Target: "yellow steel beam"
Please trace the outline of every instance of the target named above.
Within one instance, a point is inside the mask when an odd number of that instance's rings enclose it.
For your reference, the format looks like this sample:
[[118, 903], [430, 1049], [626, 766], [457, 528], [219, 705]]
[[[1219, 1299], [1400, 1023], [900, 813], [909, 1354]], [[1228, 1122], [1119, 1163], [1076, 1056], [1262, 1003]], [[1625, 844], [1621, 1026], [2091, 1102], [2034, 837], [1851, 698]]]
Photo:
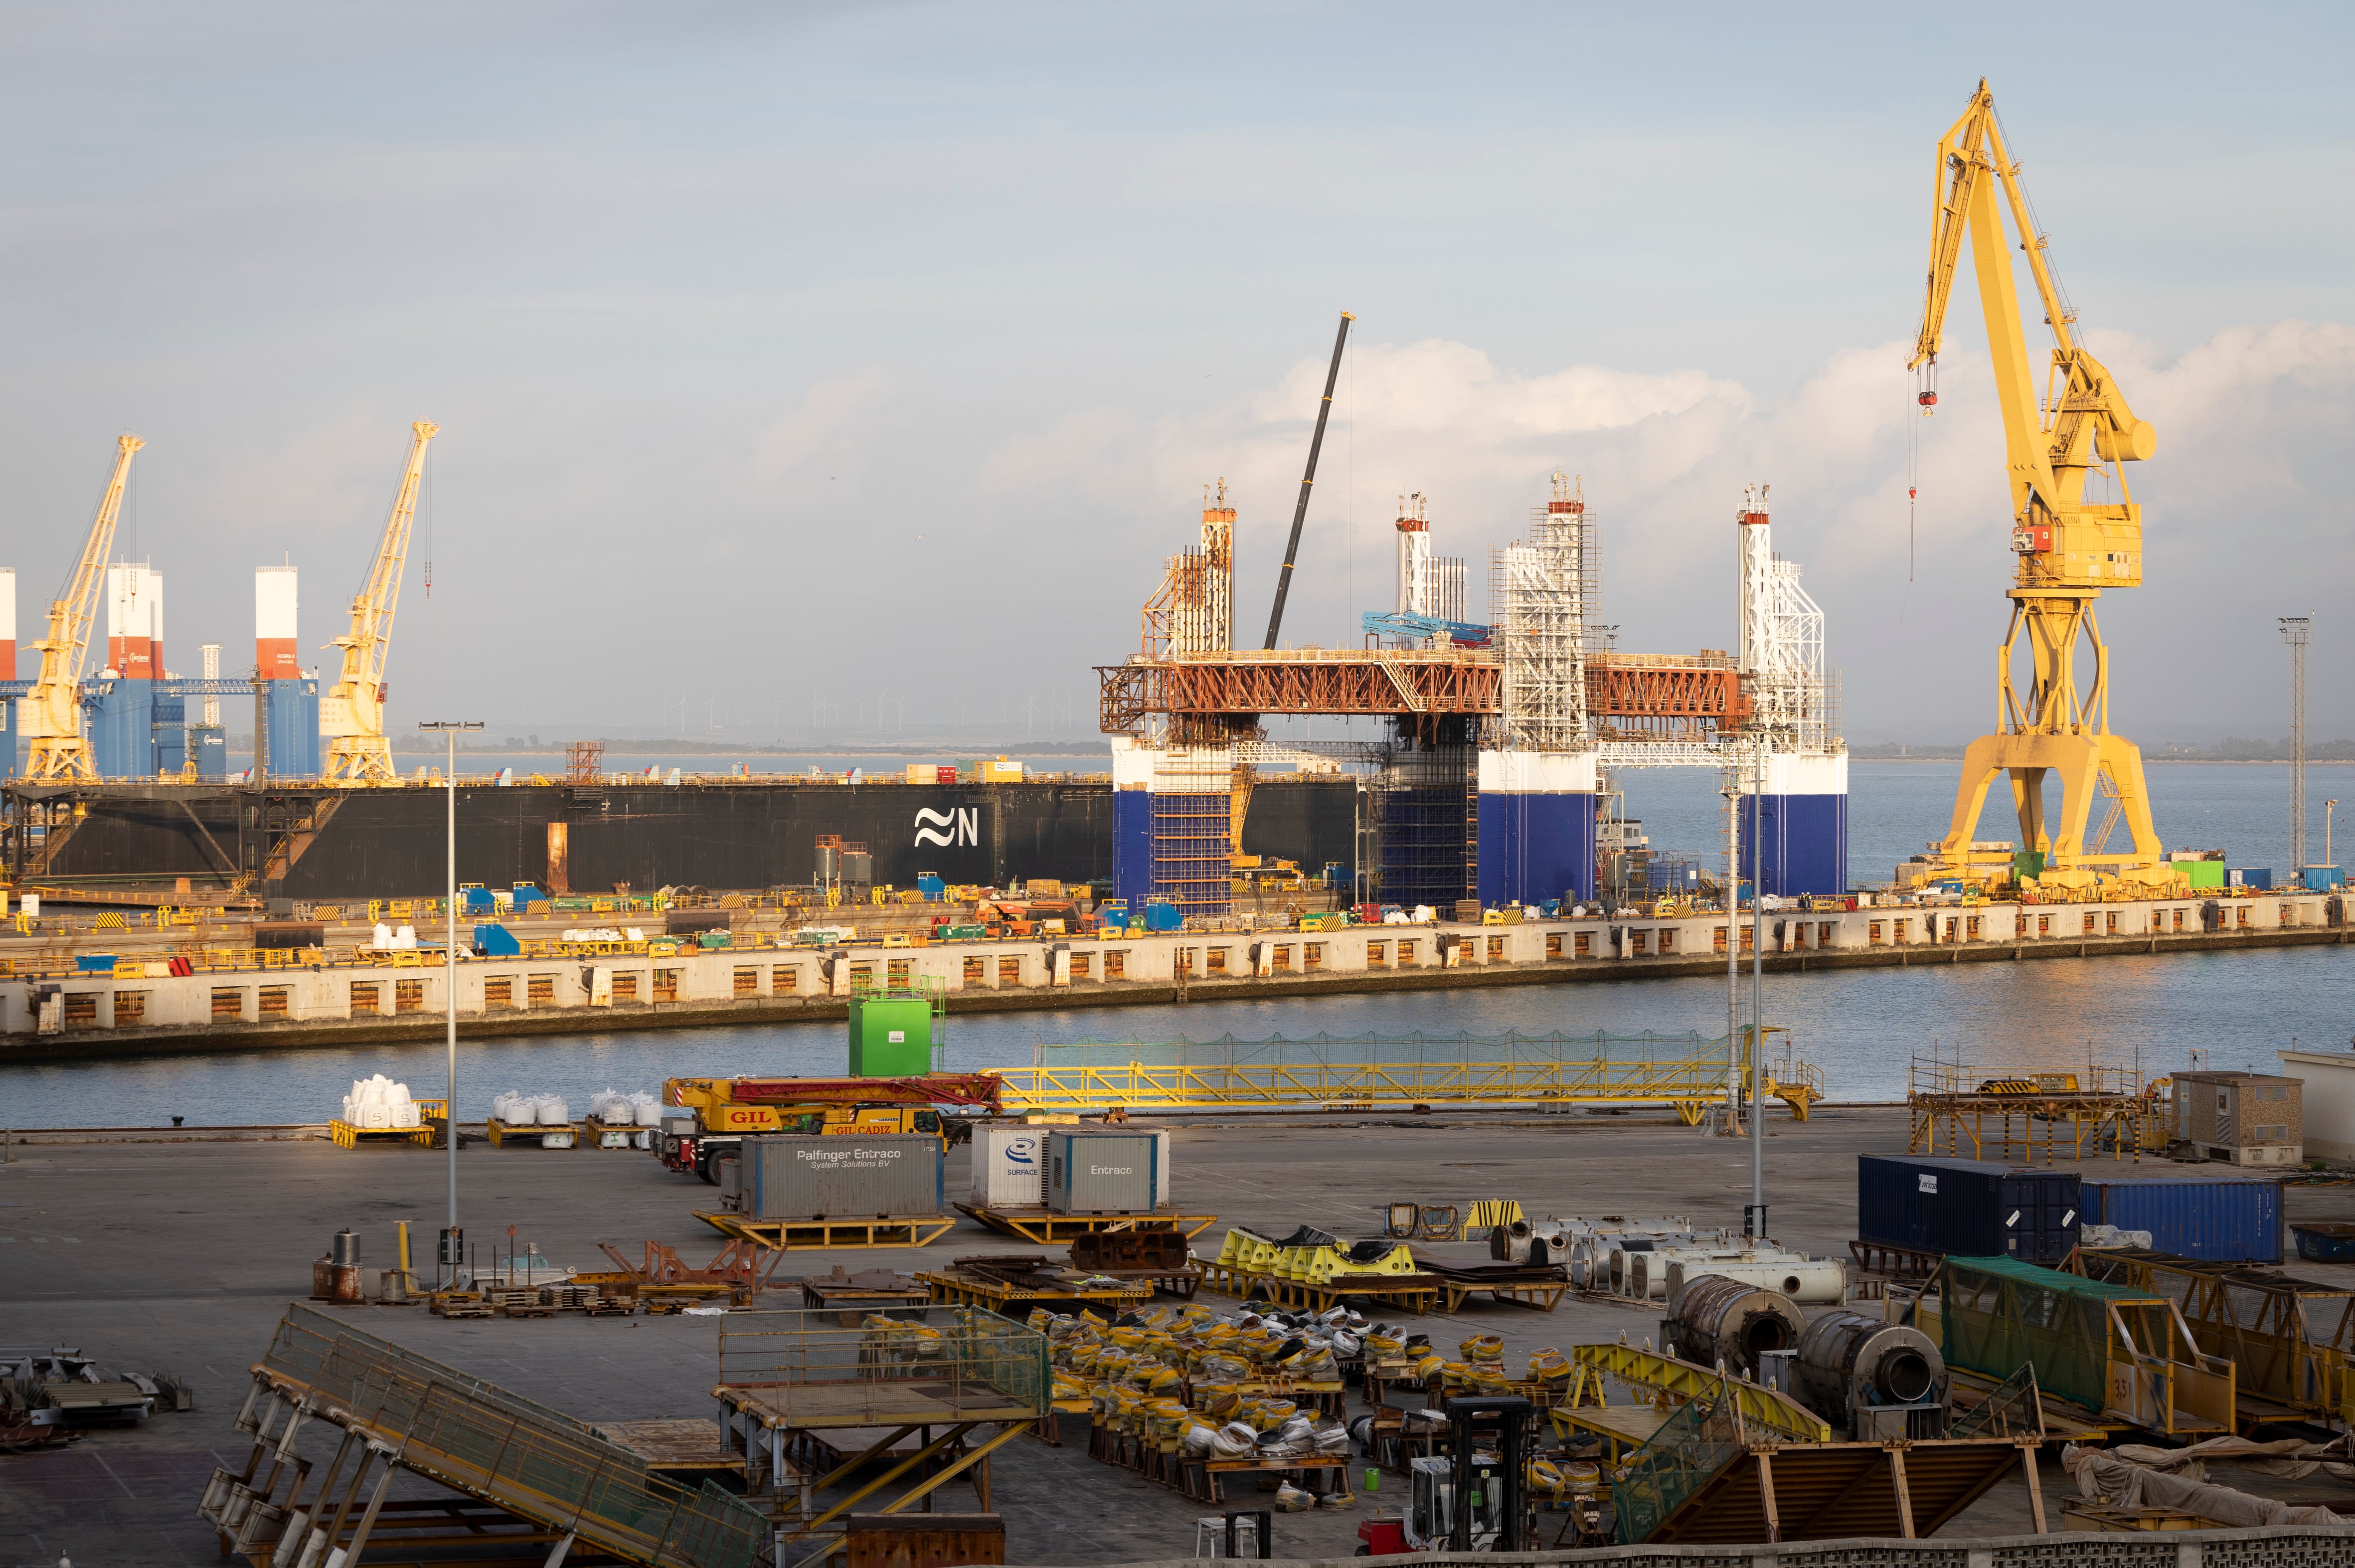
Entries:
[[1656, 1390], [1674, 1399], [1715, 1398], [1730, 1389], [1742, 1420], [1752, 1426], [1791, 1441], [1827, 1442], [1832, 1438], [1828, 1424], [1788, 1397], [1760, 1385], [1729, 1378], [1700, 1366], [1622, 1344], [1575, 1345], [1571, 1353], [1574, 1363], [1634, 1386]]

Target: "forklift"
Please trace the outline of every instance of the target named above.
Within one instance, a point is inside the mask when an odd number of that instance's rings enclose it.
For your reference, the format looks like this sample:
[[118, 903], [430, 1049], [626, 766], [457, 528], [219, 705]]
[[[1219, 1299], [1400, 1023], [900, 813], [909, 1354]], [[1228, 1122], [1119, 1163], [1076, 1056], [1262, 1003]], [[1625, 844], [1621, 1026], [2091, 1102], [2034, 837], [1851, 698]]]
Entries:
[[1443, 1456], [1419, 1457], [1411, 1460], [1409, 1503], [1403, 1518], [1370, 1520], [1359, 1523], [1358, 1556], [1383, 1556], [1430, 1551], [1511, 1552], [1537, 1550], [1526, 1477], [1534, 1449], [1533, 1429], [1537, 1407], [1520, 1396], [1450, 1397], [1444, 1402], [1450, 1453]]

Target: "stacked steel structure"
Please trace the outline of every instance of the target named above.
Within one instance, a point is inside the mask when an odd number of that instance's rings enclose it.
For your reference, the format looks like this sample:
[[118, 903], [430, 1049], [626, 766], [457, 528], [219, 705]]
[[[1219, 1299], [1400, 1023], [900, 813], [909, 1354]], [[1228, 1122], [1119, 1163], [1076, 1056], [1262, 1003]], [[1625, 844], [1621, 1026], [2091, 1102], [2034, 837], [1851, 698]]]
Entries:
[[1715, 766], [1735, 795], [1752, 795], [1739, 853], [1768, 894], [1845, 892], [1847, 763], [1825, 652], [1824, 614], [1800, 587], [1798, 568], [1773, 553], [1764, 486], [1753, 488], [1737, 517], [1739, 653], [1652, 655], [1617, 653], [1598, 620], [1599, 550], [1594, 521], [1578, 485], [1556, 473], [1548, 502], [1533, 511], [1527, 536], [1492, 552], [1492, 625], [1470, 625], [1444, 560], [1431, 556], [1428, 505], [1419, 494], [1401, 506], [1397, 610], [1366, 615], [1367, 647], [1233, 650], [1199, 606], [1231, 603], [1232, 508], [1206, 511], [1202, 548], [1171, 560], [1161, 592], [1146, 606], [1141, 650], [1124, 664], [1101, 667], [1103, 729], [1114, 738], [1124, 843], [1114, 891], [1133, 902], [1164, 898], [1187, 915], [1225, 911], [1213, 795], [1237, 753], [1269, 753], [1255, 730], [1263, 716], [1361, 715], [1389, 720], [1383, 743], [1337, 748], [1365, 767], [1363, 809], [1382, 901], [1440, 906], [1471, 895], [1489, 905], [1596, 894], [1598, 805], [1615, 770], [1660, 766]]

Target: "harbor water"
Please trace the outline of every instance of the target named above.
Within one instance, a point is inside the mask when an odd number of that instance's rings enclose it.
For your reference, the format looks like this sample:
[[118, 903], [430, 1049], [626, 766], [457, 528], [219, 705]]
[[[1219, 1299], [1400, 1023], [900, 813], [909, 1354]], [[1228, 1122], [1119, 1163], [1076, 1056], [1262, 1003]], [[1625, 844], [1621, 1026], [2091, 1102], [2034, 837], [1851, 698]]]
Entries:
[[[2277, 1070], [2276, 1049], [2347, 1050], [2355, 1032], [2355, 954], [2341, 946], [2246, 952], [1845, 970], [1765, 977], [1767, 1025], [1789, 1029], [1793, 1052], [1821, 1069], [1833, 1101], [1893, 1100], [1905, 1093], [1909, 1061], [1935, 1054], [1994, 1072], [2105, 1064], [2156, 1074], [2192, 1066]], [[1410, 1033], [1724, 1033], [1726, 984], [1717, 976], [958, 1017], [948, 1019], [946, 1064], [953, 1071], [1032, 1064], [1042, 1050], [1071, 1042]], [[433, 1042], [0, 1067], [0, 1124], [24, 1129], [58, 1126], [208, 1125], [317, 1122], [331, 1116], [352, 1079], [384, 1072], [423, 1097], [442, 1092], [444, 1050]], [[827, 1022], [461, 1041], [460, 1115], [477, 1120], [500, 1091], [558, 1092], [582, 1104], [591, 1091], [655, 1089], [667, 1076], [842, 1072], [845, 1063], [842, 1024]], [[2157, 764], [2149, 769], [2158, 823], [2169, 844], [2226, 848], [2233, 865], [2282, 867], [2286, 858], [2287, 770], [2265, 765]], [[1952, 764], [1858, 764], [1851, 784], [1856, 874], [1871, 878], [1918, 849], [1951, 807]], [[1656, 846], [1695, 853], [1708, 847], [1720, 807], [1711, 774], [1663, 773], [1629, 779], [1629, 815], [1641, 815]], [[2312, 768], [2307, 793], [2318, 808], [2355, 770]], [[1990, 811], [1982, 837], [2009, 837]], [[2323, 842], [2318, 820], [2308, 832], [2317, 857]]]

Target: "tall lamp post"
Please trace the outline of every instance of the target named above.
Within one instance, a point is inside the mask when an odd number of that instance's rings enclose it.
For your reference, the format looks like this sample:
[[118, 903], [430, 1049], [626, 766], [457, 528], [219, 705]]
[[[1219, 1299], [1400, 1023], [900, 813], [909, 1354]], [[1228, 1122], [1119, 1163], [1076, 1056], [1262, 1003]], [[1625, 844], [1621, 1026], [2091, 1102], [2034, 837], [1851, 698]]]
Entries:
[[484, 730], [483, 722], [439, 721], [421, 723], [421, 731], [444, 732], [448, 741], [448, 762], [445, 770], [447, 869], [445, 955], [445, 987], [447, 1093], [444, 1133], [448, 1165], [447, 1218], [438, 1253], [444, 1284], [455, 1284], [455, 1271], [463, 1260], [463, 1232], [458, 1223], [457, 1188], [458, 1109], [456, 1045], [457, 1037], [455, 806], [455, 741], [458, 731]]

